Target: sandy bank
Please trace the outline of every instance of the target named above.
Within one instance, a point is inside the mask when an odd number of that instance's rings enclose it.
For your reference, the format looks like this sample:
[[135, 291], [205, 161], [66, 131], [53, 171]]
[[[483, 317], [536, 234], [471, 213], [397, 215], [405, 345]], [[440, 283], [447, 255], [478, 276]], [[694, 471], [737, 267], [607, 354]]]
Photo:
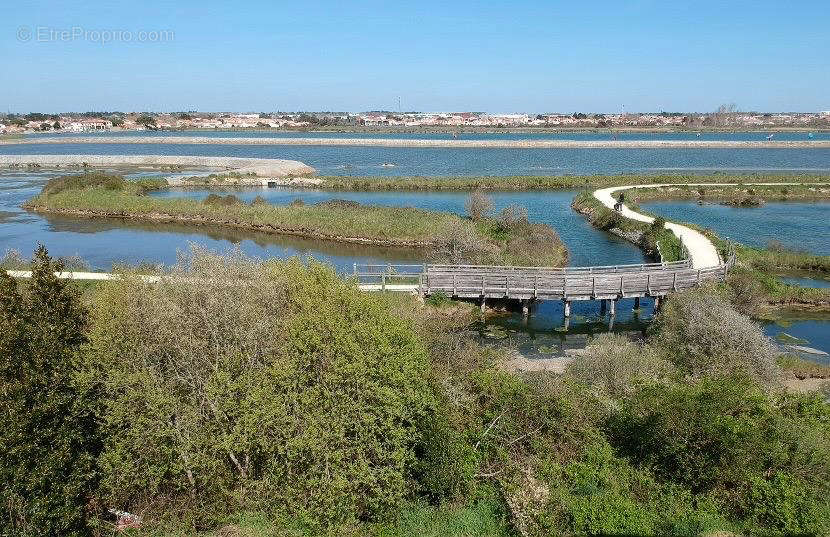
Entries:
[[51, 136], [47, 137], [0, 140], [0, 145], [41, 144], [189, 144], [238, 145], [302, 145], [325, 146], [369, 146], [415, 148], [536, 148], [540, 149], [561, 148], [585, 149], [598, 148], [632, 149], [655, 148], [830, 148], [830, 140], [804, 141], [742, 141], [664, 140], [464, 140], [382, 139], [338, 138], [238, 137], [158, 136]]
[[173, 166], [214, 168], [241, 174], [251, 174], [263, 178], [278, 178], [313, 174], [315, 169], [301, 162], [293, 160], [227, 157], [189, 156], [134, 155], [0, 155], [0, 166], [21, 166], [36, 165], [48, 168], [79, 167], [85, 164], [92, 167], [132, 166], [145, 167], [169, 167]]

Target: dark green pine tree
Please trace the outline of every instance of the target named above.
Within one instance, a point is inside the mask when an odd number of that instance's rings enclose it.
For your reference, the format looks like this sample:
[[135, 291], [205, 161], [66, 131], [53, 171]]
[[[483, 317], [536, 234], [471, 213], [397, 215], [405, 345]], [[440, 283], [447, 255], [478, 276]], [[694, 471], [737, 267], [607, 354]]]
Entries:
[[21, 286], [4, 272], [0, 270], [0, 488], [0, 535], [84, 535], [89, 533], [88, 521], [96, 484], [96, 457], [100, 449], [95, 417], [95, 400], [92, 390], [82, 386], [77, 375], [88, 322], [88, 313], [74, 290], [53, 274], [64, 266], [50, 259], [45, 248], [41, 245], [35, 254], [32, 265], [33, 277]]

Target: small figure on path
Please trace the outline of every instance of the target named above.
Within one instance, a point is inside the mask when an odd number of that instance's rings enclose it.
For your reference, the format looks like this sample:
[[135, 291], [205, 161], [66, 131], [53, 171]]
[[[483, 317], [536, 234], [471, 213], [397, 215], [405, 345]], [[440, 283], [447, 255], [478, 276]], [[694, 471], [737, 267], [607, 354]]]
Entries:
[[624, 193], [620, 193], [618, 200], [618, 202], [614, 205], [614, 209], [619, 212], [621, 212], [624, 204]]

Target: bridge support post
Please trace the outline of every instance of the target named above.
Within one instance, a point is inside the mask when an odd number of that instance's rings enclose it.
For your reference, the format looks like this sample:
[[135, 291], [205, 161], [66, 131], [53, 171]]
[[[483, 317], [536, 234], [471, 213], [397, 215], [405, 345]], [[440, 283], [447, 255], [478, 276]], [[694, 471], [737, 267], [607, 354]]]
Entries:
[[567, 300], [563, 300], [564, 306], [564, 316], [565, 318], [569, 318], [571, 314], [571, 301]]
[[480, 312], [483, 313], [485, 312], [486, 304], [486, 300], [484, 296], [481, 297], [480, 308]]
[[526, 317], [530, 315], [530, 301], [527, 299], [522, 299], [521, 303], [522, 305], [522, 314]]
[[616, 312], [616, 304], [617, 300], [615, 299], [610, 299], [609, 302], [609, 313], [611, 317], [615, 316]]
[[635, 297], [634, 301], [633, 310], [639, 310], [640, 308], [640, 297]]
[[661, 301], [661, 297], [660, 296], [656, 296], [655, 298], [654, 296], [654, 308], [653, 313], [656, 315], [658, 313], [660, 306]]

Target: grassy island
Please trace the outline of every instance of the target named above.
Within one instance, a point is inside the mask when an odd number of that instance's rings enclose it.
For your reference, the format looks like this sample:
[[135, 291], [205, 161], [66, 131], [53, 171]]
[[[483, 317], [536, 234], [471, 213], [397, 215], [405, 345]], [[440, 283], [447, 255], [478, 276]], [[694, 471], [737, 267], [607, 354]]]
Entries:
[[258, 198], [248, 205], [232, 195], [224, 196], [212, 195], [203, 201], [191, 199], [161, 199], [146, 195], [148, 191], [162, 187], [164, 183], [157, 180], [127, 181], [122, 176], [91, 173], [50, 179], [39, 195], [26, 203], [25, 207], [31, 211], [89, 217], [108, 217], [199, 225], [217, 225], [276, 234], [303, 236], [318, 239], [380, 246], [424, 249], [427, 257], [439, 261], [515, 265], [563, 266], [567, 260], [567, 250], [554, 230], [547, 225], [530, 223], [521, 208], [511, 206], [496, 218], [479, 211], [470, 219], [453, 214], [410, 208], [367, 206], [352, 201], [336, 200], [307, 206], [298, 201], [288, 206], [273, 206]]
[[[423, 190], [468, 191], [475, 190], [510, 191], [572, 189], [594, 188], [640, 184], [701, 183], [824, 183], [824, 191], [800, 190], [796, 187], [786, 187], [789, 192], [783, 194], [782, 187], [770, 189], [770, 193], [784, 199], [830, 199], [829, 177], [825, 175], [777, 174], [719, 174], [701, 175], [691, 174], [679, 175], [665, 174], [661, 175], [639, 174], [599, 175], [523, 176], [497, 176], [443, 177], [405, 176], [383, 177], [321, 176], [316, 178], [315, 188], [342, 190], [383, 191], [418, 191]], [[686, 194], [681, 191], [675, 191], [678, 197]], [[695, 194], [698, 187], [690, 187]]]

